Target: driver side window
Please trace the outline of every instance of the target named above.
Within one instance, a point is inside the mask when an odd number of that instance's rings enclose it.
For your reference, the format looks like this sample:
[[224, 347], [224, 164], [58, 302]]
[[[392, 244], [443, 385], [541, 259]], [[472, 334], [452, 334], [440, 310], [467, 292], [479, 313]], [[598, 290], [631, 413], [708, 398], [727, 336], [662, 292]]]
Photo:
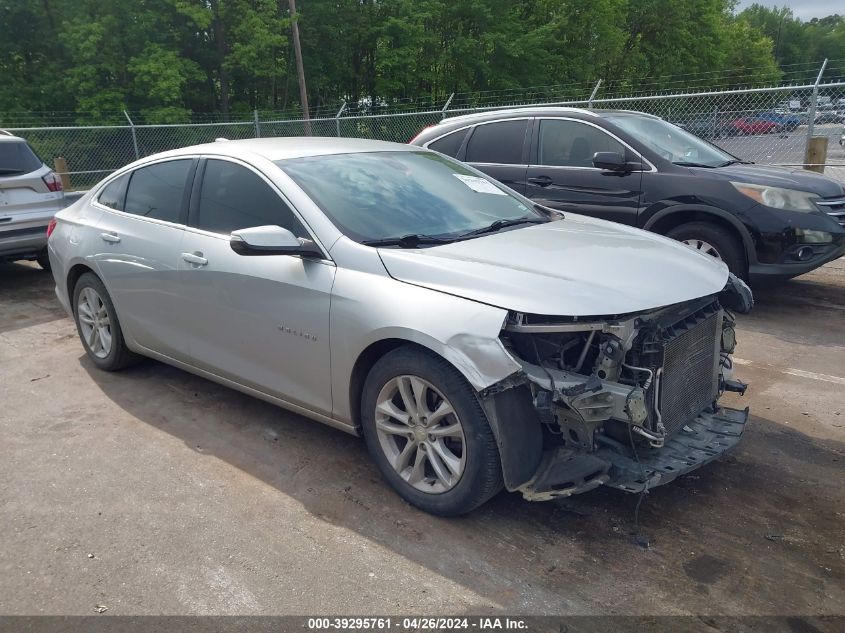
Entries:
[[592, 158], [596, 152], [616, 152], [625, 156], [625, 147], [602, 130], [578, 121], [566, 120], [542, 119], [540, 123], [538, 151], [538, 164], [546, 166], [593, 167]]
[[200, 190], [196, 227], [204, 230], [227, 235], [236, 230], [260, 226], [275, 225], [288, 229], [297, 237], [307, 237], [308, 233], [282, 198], [257, 174], [241, 165], [228, 161], [209, 159], [206, 165]]

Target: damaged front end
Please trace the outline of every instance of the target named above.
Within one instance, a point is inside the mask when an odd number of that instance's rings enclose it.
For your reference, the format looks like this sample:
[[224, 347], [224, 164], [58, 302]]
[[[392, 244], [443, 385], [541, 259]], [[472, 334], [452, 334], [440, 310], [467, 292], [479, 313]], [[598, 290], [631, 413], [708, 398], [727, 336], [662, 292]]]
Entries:
[[744, 393], [746, 385], [733, 378], [731, 357], [735, 344], [734, 318], [727, 307], [746, 312], [754, 302], [746, 286], [733, 276], [722, 293], [643, 313], [592, 319], [559, 318], [510, 312], [501, 334], [503, 344], [522, 367], [522, 371], [482, 392], [482, 401], [499, 443], [506, 487], [520, 492], [529, 500], [544, 500], [585, 492], [603, 484], [635, 493], [660, 485], [715, 459], [739, 442], [749, 412], [719, 406], [718, 399], [725, 390]]

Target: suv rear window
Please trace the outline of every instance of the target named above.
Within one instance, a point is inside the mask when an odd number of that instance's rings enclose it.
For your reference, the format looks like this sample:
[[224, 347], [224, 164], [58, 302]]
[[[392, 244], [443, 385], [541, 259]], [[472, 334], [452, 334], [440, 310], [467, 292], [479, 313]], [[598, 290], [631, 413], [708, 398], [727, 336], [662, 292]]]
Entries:
[[29, 173], [40, 169], [43, 165], [43, 163], [24, 140], [8, 141], [4, 140], [0, 142], [0, 176], [5, 176]]
[[458, 153], [469, 128], [467, 128], [446, 135], [439, 139], [428, 144], [429, 149], [442, 153], [454, 158], [457, 157]]

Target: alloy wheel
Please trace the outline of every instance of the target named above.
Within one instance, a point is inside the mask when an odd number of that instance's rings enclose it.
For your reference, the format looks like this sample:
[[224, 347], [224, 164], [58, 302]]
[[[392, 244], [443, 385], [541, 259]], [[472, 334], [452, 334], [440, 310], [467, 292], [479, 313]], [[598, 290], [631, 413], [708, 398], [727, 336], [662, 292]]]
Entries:
[[77, 314], [83, 339], [93, 355], [99, 358], [105, 358], [109, 355], [112, 345], [112, 335], [110, 319], [106, 305], [103, 300], [94, 288], [87, 286], [80, 292], [77, 305]]
[[393, 469], [410, 485], [423, 492], [438, 494], [446, 492], [456, 485], [464, 472], [466, 459], [466, 442], [462, 424], [450, 402], [432, 384], [415, 375], [400, 375], [387, 382], [378, 395], [375, 413], [375, 423], [378, 440], [382, 450]]

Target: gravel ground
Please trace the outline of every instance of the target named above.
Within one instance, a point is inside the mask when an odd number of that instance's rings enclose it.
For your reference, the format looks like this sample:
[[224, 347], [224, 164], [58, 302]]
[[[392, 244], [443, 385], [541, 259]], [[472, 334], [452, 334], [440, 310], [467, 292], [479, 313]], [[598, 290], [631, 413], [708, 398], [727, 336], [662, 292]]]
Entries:
[[380, 480], [360, 440], [154, 361], [114, 375], [100, 372], [87, 361], [72, 325], [54, 298], [50, 276], [24, 263], [0, 266], [0, 614], [93, 614], [100, 604], [111, 614], [593, 614], [810, 615], [845, 614], [845, 260], [839, 260], [807, 276], [757, 293], [757, 308], [739, 321], [738, 374], [751, 384], [746, 397], [728, 396], [731, 405], [751, 407], [752, 419], [738, 451], [647, 495], [634, 525], [636, 497], [610, 489], [555, 502], [534, 505], [505, 492], [468, 517], [446, 520], [426, 515], [401, 502]]

